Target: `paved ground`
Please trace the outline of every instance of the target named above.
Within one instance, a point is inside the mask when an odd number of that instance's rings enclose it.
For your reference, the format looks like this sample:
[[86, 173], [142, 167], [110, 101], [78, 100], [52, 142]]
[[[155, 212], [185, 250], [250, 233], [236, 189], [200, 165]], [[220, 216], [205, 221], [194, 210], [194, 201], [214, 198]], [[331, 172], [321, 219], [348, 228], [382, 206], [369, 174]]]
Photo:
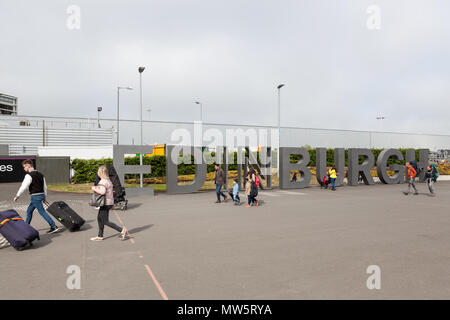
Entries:
[[[437, 184], [437, 197], [428, 197], [425, 184], [418, 184], [423, 194], [406, 196], [401, 193], [406, 185], [381, 185], [338, 188], [337, 192], [323, 191], [316, 187], [295, 191], [264, 191], [259, 194], [264, 203], [258, 208], [235, 207], [230, 203], [214, 204], [215, 192], [172, 196], [160, 194], [150, 199], [139, 197], [131, 198], [129, 211], [111, 213], [111, 221], [125, 224], [133, 237], [127, 241], [120, 241], [113, 230], [105, 228], [108, 239], [100, 243], [92, 242], [88, 239], [97, 233], [96, 212], [86, 204], [89, 196], [57, 193], [50, 193], [49, 201], [65, 200], [88, 221], [84, 229], [77, 233], [64, 232], [50, 236], [44, 234], [48, 227], [36, 212], [32, 225], [42, 231], [42, 237], [31, 249], [19, 252], [10, 247], [0, 250], [0, 299], [164, 299], [273, 299], [414, 299], [425, 298], [450, 299], [450, 217], [449, 206], [450, 182], [443, 181]], [[24, 198], [17, 204], [12, 204], [11, 199], [19, 184], [0, 184], [0, 210], [14, 207], [24, 216], [28, 198]], [[381, 290], [368, 290], [366, 286], [367, 275], [366, 270], [369, 265], [378, 265], [381, 269]], [[68, 290], [66, 268], [75, 264], [81, 268], [81, 290]]]

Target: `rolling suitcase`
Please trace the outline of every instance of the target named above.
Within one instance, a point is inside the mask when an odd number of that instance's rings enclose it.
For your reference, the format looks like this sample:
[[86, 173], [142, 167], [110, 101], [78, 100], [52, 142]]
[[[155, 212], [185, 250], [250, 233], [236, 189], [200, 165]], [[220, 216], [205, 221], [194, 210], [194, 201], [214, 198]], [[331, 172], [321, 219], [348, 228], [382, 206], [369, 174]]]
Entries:
[[65, 228], [72, 232], [80, 229], [83, 224], [84, 226], [85, 220], [80, 217], [77, 213], [64, 202], [62, 201], [58, 201], [49, 205], [48, 202], [45, 202], [46, 208], [49, 213], [59, 221], [62, 223]]
[[19, 251], [23, 249], [28, 245], [32, 245], [32, 243], [35, 239], [39, 239], [39, 232], [31, 226], [25, 222], [21, 216], [14, 210], [9, 210], [4, 212], [0, 212], [0, 233], [15, 249]]

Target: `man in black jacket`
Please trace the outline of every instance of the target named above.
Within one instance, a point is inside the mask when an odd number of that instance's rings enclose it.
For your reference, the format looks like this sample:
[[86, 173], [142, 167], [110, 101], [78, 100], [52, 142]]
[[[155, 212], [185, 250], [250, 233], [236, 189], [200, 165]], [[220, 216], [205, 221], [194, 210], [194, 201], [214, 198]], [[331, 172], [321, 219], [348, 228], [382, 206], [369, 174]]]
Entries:
[[218, 164], [215, 164], [215, 168], [216, 172], [215, 179], [216, 189], [217, 199], [216, 203], [220, 203], [221, 201], [220, 195], [221, 197], [221, 194], [224, 198], [224, 202], [225, 201], [227, 200], [227, 196], [221, 191], [222, 186], [226, 183], [225, 178], [225, 174]]
[[27, 211], [26, 223], [30, 224], [31, 222], [34, 210], [37, 209], [40, 214], [47, 222], [50, 226], [50, 229], [47, 233], [49, 234], [54, 233], [60, 230], [44, 209], [43, 204], [45, 200], [47, 192], [47, 188], [45, 178], [42, 174], [35, 169], [32, 160], [26, 160], [21, 163], [25, 172], [27, 172], [21, 186], [14, 199], [15, 203], [23, 193], [28, 189], [31, 196], [31, 201]]

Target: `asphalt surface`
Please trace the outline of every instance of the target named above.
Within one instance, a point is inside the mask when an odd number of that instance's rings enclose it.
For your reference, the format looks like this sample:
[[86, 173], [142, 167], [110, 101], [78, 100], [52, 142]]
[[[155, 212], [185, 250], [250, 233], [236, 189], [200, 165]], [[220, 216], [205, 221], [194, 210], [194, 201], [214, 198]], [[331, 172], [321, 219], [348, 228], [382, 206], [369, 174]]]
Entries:
[[[0, 299], [268, 299], [450, 299], [450, 217], [449, 206], [450, 182], [442, 181], [436, 185], [437, 197], [428, 197], [426, 184], [418, 184], [421, 195], [402, 195], [407, 185], [382, 185], [350, 187], [341, 187], [335, 192], [314, 187], [290, 191], [274, 190], [260, 192], [261, 206], [248, 208], [243, 205], [236, 207], [230, 202], [215, 204], [215, 192], [207, 192], [185, 195], [158, 194], [153, 198], [135, 197], [129, 199], [129, 209], [125, 211], [111, 211], [110, 219], [117, 224], [125, 224], [132, 238], [120, 242], [117, 232], [105, 226], [105, 241], [92, 243], [89, 238], [97, 235], [96, 210], [86, 205], [90, 196], [50, 192], [48, 197], [50, 201], [64, 200], [88, 221], [81, 231], [72, 233], [67, 231], [52, 235], [44, 234], [49, 227], [36, 211], [31, 224], [41, 232], [41, 239], [29, 249], [19, 252], [10, 247], [0, 249]], [[28, 200], [27, 195], [14, 205], [11, 201], [19, 184], [0, 184], [0, 210], [15, 208], [24, 218]], [[366, 283], [369, 276], [366, 271], [369, 265], [378, 265], [381, 271], [381, 290], [368, 290]], [[79, 266], [81, 273], [81, 289], [67, 289], [68, 266]]]

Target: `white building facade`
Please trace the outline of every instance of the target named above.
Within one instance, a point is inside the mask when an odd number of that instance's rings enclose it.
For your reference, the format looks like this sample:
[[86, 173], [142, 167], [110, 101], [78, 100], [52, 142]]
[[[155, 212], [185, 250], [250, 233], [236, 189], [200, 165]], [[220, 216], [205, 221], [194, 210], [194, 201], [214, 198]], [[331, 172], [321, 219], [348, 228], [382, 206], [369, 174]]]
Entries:
[[[245, 144], [253, 148], [268, 146], [277, 149], [279, 140], [282, 147], [299, 147], [303, 146], [337, 148], [426, 148], [433, 151], [450, 149], [450, 135], [365, 131], [341, 130], [309, 128], [281, 127], [279, 131], [277, 127], [224, 124], [181, 122], [155, 121], [142, 120], [143, 145], [166, 144], [186, 144], [180, 136], [190, 139], [190, 144], [213, 147], [217, 145], [232, 145], [227, 137], [231, 134], [256, 134], [258, 139], [247, 139]], [[117, 137], [119, 133], [119, 144], [128, 145], [140, 145], [140, 120], [120, 120], [120, 132], [117, 132], [117, 119], [100, 119], [99, 129], [97, 119], [89, 118], [38, 117], [34, 116], [10, 116], [0, 115], [0, 143], [9, 145], [11, 155], [26, 154], [30, 155], [37, 154], [39, 149], [62, 147], [66, 148], [72, 146], [104, 149], [100, 153], [92, 151], [93, 156], [98, 157], [103, 154], [107, 157], [111, 156], [108, 147], [117, 143]], [[260, 139], [264, 134], [268, 137], [264, 142]], [[223, 141], [213, 138], [220, 136]]]

